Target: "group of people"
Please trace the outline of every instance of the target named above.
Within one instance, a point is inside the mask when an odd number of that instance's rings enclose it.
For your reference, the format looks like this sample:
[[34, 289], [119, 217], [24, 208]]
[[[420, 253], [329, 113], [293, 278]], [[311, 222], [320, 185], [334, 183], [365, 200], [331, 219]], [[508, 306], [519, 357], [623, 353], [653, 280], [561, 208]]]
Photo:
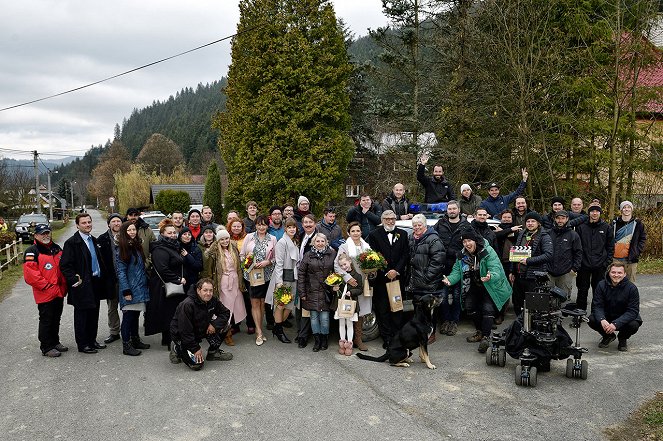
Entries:
[[[601, 334], [603, 348], [618, 336], [620, 350], [627, 350], [626, 342], [640, 327], [638, 291], [634, 284], [638, 259], [646, 239], [643, 223], [633, 216], [633, 204], [625, 200], [620, 206], [620, 215], [610, 225], [601, 219], [602, 207], [594, 200], [584, 212], [582, 199], [574, 198], [568, 213], [561, 198], [552, 198], [550, 213], [543, 215], [529, 209], [522, 194], [528, 177], [526, 169], [521, 172], [523, 180], [515, 192], [502, 197], [499, 184], [491, 182], [487, 199], [481, 199], [468, 184], [462, 184], [460, 200], [454, 200], [453, 186], [444, 178], [442, 166], [433, 167], [433, 177], [424, 175], [427, 158], [423, 157], [416, 176], [424, 187], [426, 203], [447, 202], [446, 211], [431, 227], [423, 213], [413, 213], [403, 185], [398, 183], [380, 205], [366, 194], [347, 212], [345, 229], [336, 222], [335, 208], [326, 207], [319, 221], [311, 212], [309, 199], [301, 195], [294, 205], [274, 206], [262, 215], [254, 200], [246, 203], [246, 217], [230, 209], [225, 225], [216, 223], [210, 206], [184, 214], [176, 211], [160, 223], [158, 240], [136, 209], [128, 209], [125, 218], [115, 212], [107, 217], [108, 230], [97, 238], [91, 236], [92, 220], [87, 212], [76, 216], [77, 231], [61, 248], [51, 240], [49, 226], [37, 225], [34, 244], [25, 251], [24, 276], [32, 287], [39, 312], [39, 341], [43, 355], [55, 358], [68, 349], [59, 340], [59, 325], [65, 294], [74, 309], [74, 331], [79, 352], [93, 354], [121, 338], [125, 355], [136, 356], [149, 347], [139, 336], [139, 317], [144, 312], [146, 336], [159, 333], [173, 363], [183, 362], [192, 369], [200, 369], [205, 361], [233, 359], [220, 345], [235, 346], [233, 338], [243, 322], [258, 347], [268, 341], [267, 329], [282, 343], [292, 343], [287, 330], [293, 328], [294, 341], [303, 349], [313, 340], [313, 352], [328, 350], [331, 318], [338, 319], [339, 333], [338, 352], [347, 355], [368, 349], [362, 338], [364, 316], [374, 313], [385, 349], [403, 323], [402, 296], [407, 290], [415, 300], [428, 293], [443, 297], [435, 320], [441, 334], [455, 336], [463, 309], [476, 328], [466, 341], [479, 343], [479, 352], [486, 352], [491, 328], [501, 322], [510, 301], [517, 315], [522, 311], [525, 293], [533, 289], [535, 271], [547, 271], [553, 285], [565, 290], [570, 299], [574, 279], [578, 289], [577, 306], [586, 310], [590, 286], [593, 292], [590, 326]], [[387, 266], [376, 271], [363, 270], [358, 257], [371, 249], [383, 255]], [[107, 300], [109, 335], [101, 344], [97, 339], [100, 303]], [[398, 220], [411, 220], [412, 233], [395, 226]], [[206, 338], [210, 344], [205, 357], [200, 344]], [[501, 222], [492, 229], [487, 221], [490, 217]], [[338, 274], [339, 282], [329, 283], [328, 276]], [[434, 328], [429, 342], [436, 339]], [[514, 257], [514, 249], [524, 254]]]

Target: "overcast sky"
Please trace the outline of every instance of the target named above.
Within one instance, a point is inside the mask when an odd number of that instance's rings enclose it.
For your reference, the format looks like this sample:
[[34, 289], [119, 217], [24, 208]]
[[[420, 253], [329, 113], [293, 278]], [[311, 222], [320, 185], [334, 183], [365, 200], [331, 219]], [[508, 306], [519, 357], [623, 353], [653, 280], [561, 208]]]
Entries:
[[[22, 0], [3, 2], [0, 18], [0, 109], [78, 87], [222, 38], [235, 33], [239, 15], [238, 0], [200, 0], [187, 2], [171, 0], [116, 0], [108, 2], [84, 0]], [[0, 157], [28, 158], [28, 155], [10, 153], [2, 149], [14, 149], [26, 152], [35, 150], [45, 154], [42, 159], [53, 159], [58, 156], [82, 155], [92, 145], [102, 144], [113, 135], [113, 126], [130, 115], [132, 109], [145, 107], [155, 100], [163, 100], [185, 87], [213, 81], [225, 75], [230, 61], [230, 43], [223, 42], [198, 51], [80, 91], [26, 106], [0, 112]], [[381, 0], [333, 0], [337, 16], [343, 18], [356, 36], [367, 35], [367, 29], [384, 25], [386, 20], [381, 11]]]

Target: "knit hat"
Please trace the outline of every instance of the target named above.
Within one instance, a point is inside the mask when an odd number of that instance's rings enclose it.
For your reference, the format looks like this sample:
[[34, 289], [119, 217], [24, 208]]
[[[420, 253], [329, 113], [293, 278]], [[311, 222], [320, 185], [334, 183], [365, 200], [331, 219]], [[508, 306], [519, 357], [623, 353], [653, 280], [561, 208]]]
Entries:
[[200, 211], [200, 210], [193, 208], [195, 209], [191, 209], [188, 214], [188, 216], [189, 218], [192, 213], [197, 213], [198, 215], [202, 217], [202, 215]]
[[476, 232], [473, 228], [466, 228], [461, 231], [461, 241], [464, 240], [471, 240], [478, 243], [479, 237]]
[[223, 238], [230, 238], [230, 235], [228, 231], [224, 229], [223, 230], [219, 230], [216, 235], [216, 240], [219, 240]]
[[117, 218], [121, 220], [122, 222], [124, 221], [122, 217], [119, 213], [112, 213], [108, 216], [107, 221], [108, 226], [113, 218]]
[[535, 211], [531, 211], [527, 213], [525, 217], [525, 221], [526, 221], [530, 219], [536, 220], [540, 225], [542, 222], [542, 218], [540, 214]]
[[555, 196], [551, 198], [551, 206], [556, 203], [560, 203], [563, 205], [565, 205], [565, 199], [560, 196]]
[[597, 211], [602, 212], [602, 208], [598, 205], [590, 205], [587, 209], [587, 211], [588, 213], [593, 211]]
[[180, 231], [178, 235], [178, 240], [181, 240], [182, 235], [185, 233], [191, 233], [191, 231], [188, 227], [184, 226]]
[[216, 233], [215, 228], [213, 225], [207, 225], [203, 228], [202, 233], [203, 233], [207, 230], [209, 230], [213, 232], [214, 233]]
[[634, 206], [633, 203], [627, 200], [626, 200], [622, 202], [621, 202], [619, 206], [620, 210], [621, 211], [625, 205], [630, 205], [633, 210]]
[[140, 210], [139, 210], [136, 208], [128, 208], [126, 214], [127, 216], [132, 215], [140, 215]]
[[303, 196], [299, 196], [297, 203], [297, 208], [304, 202], [306, 202], [310, 204], [310, 202], [308, 198], [302, 195]]
[[471, 192], [471, 188], [470, 185], [466, 184], [462, 184], [460, 188], [461, 192], [465, 191], [466, 190], [470, 190]]

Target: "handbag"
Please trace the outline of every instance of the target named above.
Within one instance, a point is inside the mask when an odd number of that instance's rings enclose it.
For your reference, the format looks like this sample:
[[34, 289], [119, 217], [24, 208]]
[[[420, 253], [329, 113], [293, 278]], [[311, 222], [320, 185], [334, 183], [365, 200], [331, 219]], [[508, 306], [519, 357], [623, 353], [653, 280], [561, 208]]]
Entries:
[[285, 282], [295, 282], [294, 271], [294, 269], [283, 269], [283, 273], [282, 280]]
[[[165, 291], [165, 297], [168, 298], [179, 295], [185, 295], [184, 289], [184, 285], [170, 282], [165, 282], [156, 269], [155, 267], [154, 270], [164, 285]], [[182, 276], [183, 278], [183, 271]]]
[[337, 313], [338, 318], [352, 318], [355, 313], [357, 302], [347, 295], [347, 291], [345, 289], [342, 295], [338, 302]]
[[390, 305], [391, 312], [403, 311], [403, 304], [400, 286], [400, 282], [397, 280], [386, 283], [386, 288], [389, 301]]

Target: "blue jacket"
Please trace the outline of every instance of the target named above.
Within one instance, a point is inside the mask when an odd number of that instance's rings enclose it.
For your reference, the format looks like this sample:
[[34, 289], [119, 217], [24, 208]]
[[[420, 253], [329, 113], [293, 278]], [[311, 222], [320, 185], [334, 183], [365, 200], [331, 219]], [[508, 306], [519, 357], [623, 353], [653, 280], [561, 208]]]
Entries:
[[489, 196], [481, 202], [480, 207], [485, 208], [492, 217], [494, 217], [503, 211], [509, 208], [509, 204], [518, 196], [524, 191], [526, 185], [526, 181], [522, 181], [518, 187], [514, 192], [509, 194], [505, 196], [500, 195], [496, 198]]
[[[134, 304], [146, 302], [150, 300], [148, 284], [148, 278], [145, 269], [145, 265], [141, 256], [135, 254], [131, 256], [130, 262], [128, 264], [121, 260], [119, 256], [119, 248], [117, 248], [115, 259], [119, 290], [119, 297], [120, 309], [129, 304]], [[129, 290], [132, 296], [132, 301], [125, 300], [124, 295]]]

